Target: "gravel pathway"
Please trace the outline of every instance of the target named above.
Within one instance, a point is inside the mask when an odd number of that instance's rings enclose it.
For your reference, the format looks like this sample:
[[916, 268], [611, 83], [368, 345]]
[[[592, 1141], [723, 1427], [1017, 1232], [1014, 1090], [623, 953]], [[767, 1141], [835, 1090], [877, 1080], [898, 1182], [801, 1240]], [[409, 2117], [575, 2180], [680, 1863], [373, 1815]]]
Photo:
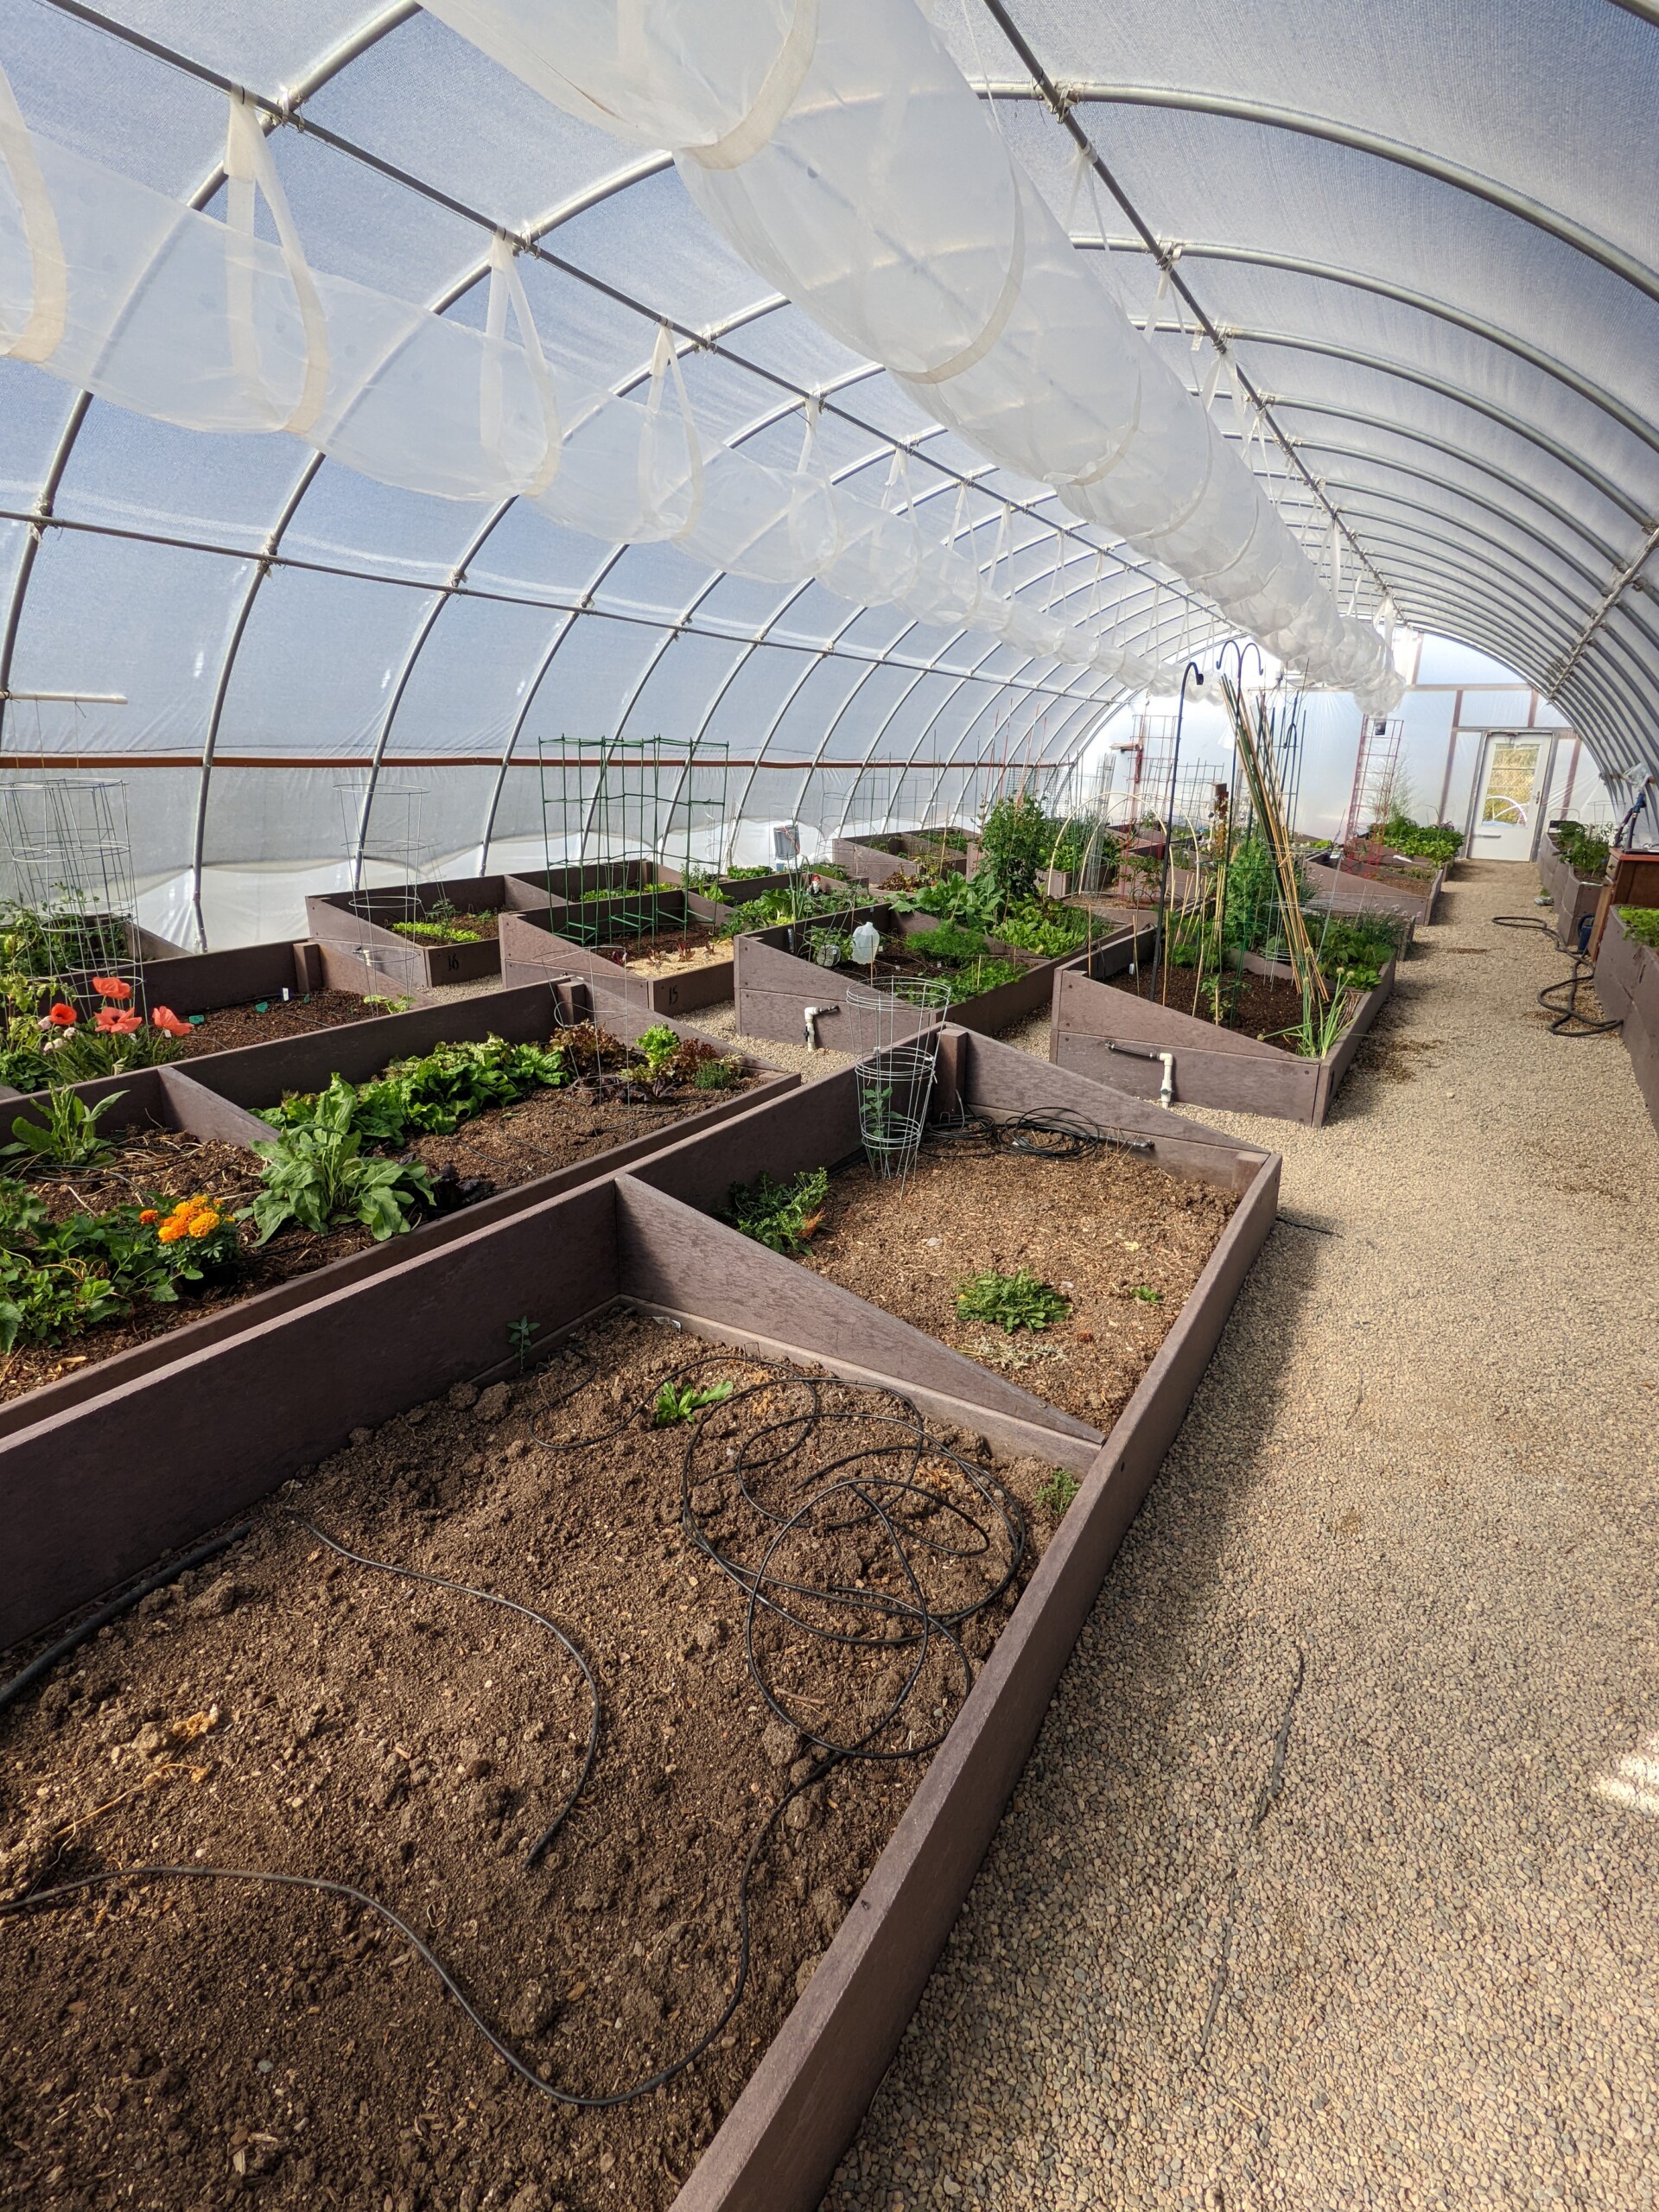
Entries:
[[1235, 2212], [1555, 2206], [1615, 2212], [1659, 2203], [1659, 1643], [1653, 1608], [1659, 1351], [1652, 1255], [1659, 1151], [1617, 1036], [1571, 1043], [1550, 1036], [1532, 995], [1567, 965], [1541, 936], [1494, 930], [1492, 914], [1530, 911], [1533, 872], [1488, 864], [1465, 870], [1322, 1131], [1220, 1114], [1203, 1117], [1284, 1151], [1286, 1207], [1332, 1234], [1282, 1225], [1272, 1234], [1159, 1484], [1124, 1546], [918, 2018], [826, 2201], [827, 2212], [908, 2212], [924, 2207]]

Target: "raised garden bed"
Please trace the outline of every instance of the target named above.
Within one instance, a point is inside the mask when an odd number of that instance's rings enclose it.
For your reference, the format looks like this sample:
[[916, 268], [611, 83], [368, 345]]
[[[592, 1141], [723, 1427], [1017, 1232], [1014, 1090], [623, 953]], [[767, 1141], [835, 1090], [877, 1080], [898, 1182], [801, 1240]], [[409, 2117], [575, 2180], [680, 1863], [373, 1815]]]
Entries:
[[[324, 982], [325, 952], [316, 943], [282, 941], [219, 952], [181, 956], [146, 962], [142, 971], [143, 1007], [152, 1012], [164, 1008], [190, 1025], [188, 1034], [173, 1038], [170, 1058], [175, 1064], [228, 1049], [363, 1019], [375, 1011], [359, 990], [332, 989]], [[0, 1098], [25, 1095], [0, 1084]]]
[[[1361, 997], [1347, 1029], [1323, 1058], [1303, 1058], [1280, 1042], [1269, 1042], [1138, 995], [1146, 982], [1131, 983], [1131, 940], [1113, 946], [1090, 976], [1073, 970], [1061, 974], [1055, 985], [1050, 1056], [1053, 1063], [1116, 1089], [1157, 1098], [1166, 1077], [1162, 1055], [1171, 1055], [1167, 1073], [1174, 1101], [1321, 1124], [1365, 1033], [1394, 988], [1395, 963], [1389, 961], [1376, 984]], [[1301, 1007], [1288, 969], [1247, 953], [1245, 975], [1256, 979], [1255, 996], [1271, 1016], [1289, 1004], [1291, 1020], [1300, 1020]], [[1171, 995], [1193, 984], [1190, 970], [1169, 969]], [[1291, 984], [1291, 997], [1274, 1006], [1272, 986]], [[1151, 943], [1142, 935], [1139, 958], [1147, 961]]]
[[866, 841], [838, 838], [832, 841], [831, 861], [850, 878], [876, 887], [896, 878], [917, 875], [919, 868], [928, 866], [941, 873], [973, 875], [978, 868], [978, 845], [942, 848], [938, 836], [906, 832]]
[[[79, 2029], [95, 2071], [130, 2050], [129, 2091], [81, 2122], [75, 2154], [139, 2173], [158, 2203], [200, 2180], [166, 2133], [230, 2128], [245, 2171], [369, 2202], [388, 2190], [534, 2183], [577, 2202], [676, 2203], [682, 2212], [811, 2212], [887, 2064], [981, 1859], [1116, 1548], [1176, 1429], [1274, 1211], [1279, 1162], [1126, 1097], [1109, 1117], [1162, 1171], [1236, 1199], [1219, 1240], [1109, 1435], [708, 1217], [734, 1177], [840, 1158], [856, 1141], [855, 1088], [843, 1073], [493, 1227], [417, 1253], [319, 1311], [292, 1312], [86, 1408], [65, 1428], [0, 1440], [25, 1541], [10, 1580], [83, 1595], [118, 1527], [130, 1567], [250, 1506], [285, 1476], [329, 1461], [283, 1503], [364, 1555], [542, 1607], [586, 1645], [606, 1716], [586, 1812], [532, 1871], [524, 1849], [575, 1788], [594, 1710], [550, 1629], [466, 1597], [352, 1566], [274, 1516], [176, 1599], [81, 1653], [9, 1725], [64, 1783], [56, 1802], [29, 1796], [22, 1871], [42, 1876], [54, 1856], [53, 1816], [79, 1809], [79, 1770], [57, 1732], [96, 1702], [156, 1786], [74, 1837], [57, 1878], [157, 1855], [186, 1864], [276, 1862], [386, 1895], [461, 1974], [527, 2073], [512, 2083], [437, 1987], [363, 1911], [242, 1884], [113, 1884], [64, 1919], [26, 1918], [10, 2018], [21, 2024], [105, 1904], [98, 1955], [139, 1989], [182, 1994], [134, 2046], [126, 2012], [91, 2006]], [[904, 1391], [931, 1431], [901, 1414], [867, 1482], [916, 1465], [935, 1497], [967, 1472], [981, 1501], [994, 1474], [1016, 1501], [1042, 1467], [1082, 1478], [1070, 1507], [1024, 1506], [1040, 1557], [992, 1647], [995, 1606], [959, 1618], [974, 1681], [956, 1703], [903, 1658], [875, 1717], [912, 1687], [950, 1725], [931, 1762], [785, 1767], [799, 1746], [742, 1669], [746, 1591], [683, 1541], [704, 1536], [741, 1568], [777, 1531], [743, 1515], [717, 1463], [702, 1480], [640, 1427], [606, 1439], [696, 1346], [601, 1333], [591, 1318], [618, 1297], [730, 1346]], [[612, 2118], [562, 2116], [532, 2085], [614, 2088], [687, 2049], [732, 1986], [734, 1872], [752, 1847], [768, 1873], [751, 1887], [759, 1983], [692, 2071]], [[1101, 1093], [1057, 1070], [950, 1030], [945, 1093], [991, 1115], [1101, 1111]], [[560, 1408], [586, 1360], [519, 1381], [505, 1345], [524, 1320], [543, 1342], [583, 1321], [610, 1368]], [[811, 1678], [791, 1673], [763, 1607], [752, 1640], [779, 1701], [823, 1694], [840, 1669], [809, 1637]], [[63, 2162], [64, 2138], [35, 2138], [43, 2097], [20, 2114], [26, 2157]], [[163, 1441], [168, 1399], [183, 1390], [207, 1417]], [[423, 2124], [432, 2083], [464, 2129]], [[937, 1615], [957, 1602], [928, 1561], [925, 1600]], [[366, 1795], [381, 1809], [346, 1827], [334, 1808]], [[320, 1687], [291, 1713], [290, 1665]], [[666, 1847], [678, 1853], [657, 1896], [645, 1880]], [[894, 1580], [872, 1556], [864, 1605]], [[528, 1425], [540, 1401], [551, 1453], [537, 1450]], [[513, 1728], [528, 1681], [535, 1718]]]
[[[434, 1192], [407, 1232], [376, 1240], [371, 1226], [353, 1219], [315, 1232], [293, 1221], [257, 1249], [257, 1224], [243, 1224], [235, 1270], [168, 1306], [144, 1305], [52, 1346], [30, 1346], [0, 1368], [0, 1407], [27, 1412], [38, 1397], [81, 1384], [94, 1389], [143, 1360], [168, 1355], [161, 1340], [233, 1329], [271, 1300], [326, 1300], [339, 1285], [396, 1262], [402, 1249], [500, 1220], [556, 1192], [642, 1157], [690, 1127], [709, 1126], [798, 1082], [741, 1055], [741, 1073], [730, 1088], [703, 1091], [689, 1077], [663, 1096], [630, 1095], [616, 1080], [568, 1082], [474, 1114], [450, 1132], [410, 1133], [391, 1144], [364, 1138], [365, 1156], [414, 1160], [427, 1170]], [[595, 1016], [603, 1031], [628, 1043], [648, 1026], [620, 1002], [591, 999], [582, 985], [542, 985], [216, 1056], [196, 1064], [190, 1075], [172, 1065], [74, 1087], [72, 1095], [89, 1105], [113, 1097], [100, 1116], [99, 1133], [156, 1124], [219, 1141], [193, 1184], [228, 1220], [261, 1191], [261, 1161], [248, 1147], [279, 1135], [255, 1109], [276, 1106], [287, 1096], [323, 1091], [334, 1074], [359, 1084], [437, 1046], [499, 1038], [509, 1044], [547, 1042], [558, 1018], [575, 1024]], [[725, 1056], [725, 1046], [698, 1039], [709, 1058]], [[156, 1193], [187, 1196], [163, 1181]], [[567, 1032], [585, 1053], [582, 1031]]]
[[1619, 910], [1614, 907], [1606, 918], [1594, 972], [1596, 994], [1607, 1017], [1622, 1021], [1622, 1033], [1636, 1077], [1656, 1129], [1659, 1131], [1659, 952], [1633, 936]]
[[[814, 1042], [838, 1051], [866, 1052], [879, 1044], [872, 1016], [848, 1002], [848, 985], [868, 978], [869, 971], [855, 964], [829, 968], [804, 955], [809, 932], [818, 924], [804, 928], [788, 925], [747, 935], [737, 940], [735, 987], [737, 1029], [740, 1034], [796, 1040], [808, 1032], [807, 1008], [813, 1008]], [[988, 957], [1019, 965], [1019, 976], [951, 1004], [950, 1020], [982, 1033], [992, 1033], [1048, 1005], [1057, 972], [1098, 959], [1104, 944], [1046, 959], [988, 938]], [[874, 920], [886, 939], [897, 935], [920, 947], [931, 930], [933, 918], [879, 906], [856, 910], [846, 918], [848, 930], [865, 918]], [[900, 973], [925, 976], [930, 966], [919, 951], [913, 960], [877, 959], [874, 980]]]
[[637, 933], [639, 916], [631, 899], [586, 906], [581, 939], [561, 932], [561, 918], [569, 909], [509, 913], [502, 919], [501, 951], [503, 986], [509, 988], [553, 975], [580, 976], [604, 990], [622, 995], [644, 1014], [670, 1019], [730, 998], [734, 988], [732, 942], [718, 936], [721, 908], [694, 893], [663, 892], [655, 901], [658, 932], [645, 937]]
[[[689, 887], [702, 898], [728, 908], [751, 901], [771, 893], [787, 892], [797, 877], [789, 871], [762, 871], [753, 874], [719, 876], [708, 873], [694, 874], [689, 880]], [[665, 866], [658, 870], [658, 880], [669, 888], [688, 888], [688, 878], [681, 872]]]
[[1313, 887], [1313, 902], [1341, 915], [1375, 912], [1395, 915], [1412, 925], [1429, 926], [1434, 921], [1447, 868], [1409, 861], [1363, 872], [1349, 859], [1338, 867], [1338, 855], [1333, 851], [1306, 855], [1308, 877]]
[[1560, 948], [1569, 950], [1577, 948], [1580, 928], [1586, 918], [1593, 919], [1602, 888], [1602, 880], [1578, 876], [1559, 849], [1552, 836], [1547, 832], [1540, 849], [1537, 864], [1541, 882], [1552, 900], [1551, 918]]
[[[425, 882], [407, 889], [398, 887], [310, 895], [306, 901], [309, 931], [334, 953], [327, 981], [337, 988], [350, 988], [347, 976], [353, 972], [372, 980], [373, 988], [417, 993], [494, 976], [501, 970], [498, 926], [503, 912], [546, 902], [537, 888], [509, 875]], [[347, 972], [338, 972], [342, 958]]]

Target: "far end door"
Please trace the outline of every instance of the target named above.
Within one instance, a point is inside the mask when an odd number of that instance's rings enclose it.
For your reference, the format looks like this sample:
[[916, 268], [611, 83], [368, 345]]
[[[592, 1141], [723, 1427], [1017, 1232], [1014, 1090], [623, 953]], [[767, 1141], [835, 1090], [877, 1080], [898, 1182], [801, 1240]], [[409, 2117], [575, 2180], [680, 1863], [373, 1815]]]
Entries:
[[1532, 853], [1546, 741], [1542, 737], [1494, 734], [1488, 739], [1482, 789], [1473, 834], [1471, 858], [1527, 861]]

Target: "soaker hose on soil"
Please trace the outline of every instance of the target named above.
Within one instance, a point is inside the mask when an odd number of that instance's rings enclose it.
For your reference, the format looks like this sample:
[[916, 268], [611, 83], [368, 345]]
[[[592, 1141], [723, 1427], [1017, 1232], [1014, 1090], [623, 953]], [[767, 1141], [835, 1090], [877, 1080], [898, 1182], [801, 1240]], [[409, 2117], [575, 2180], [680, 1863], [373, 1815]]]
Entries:
[[[1622, 1020], [1592, 1021], [1577, 1007], [1578, 991], [1593, 974], [1593, 964], [1579, 953], [1573, 953], [1569, 976], [1544, 988], [1536, 993], [1536, 1002], [1555, 1017], [1549, 1024], [1550, 1033], [1571, 1039], [1608, 1033], [1622, 1028]], [[1493, 926], [1521, 930], [1537, 930], [1554, 938], [1555, 932], [1552, 925], [1535, 916], [1493, 916]], [[1559, 994], [1567, 993], [1567, 1004], [1562, 1005]]]
[[[819, 1380], [760, 1357], [722, 1351], [677, 1367], [611, 1428], [569, 1441], [546, 1439], [537, 1425], [594, 1381], [599, 1365], [577, 1342], [572, 1346], [587, 1370], [532, 1418], [531, 1433], [544, 1452], [582, 1452], [620, 1437], [638, 1421], [654, 1427], [663, 1392], [713, 1368], [762, 1369], [765, 1376], [702, 1408], [693, 1418], [682, 1466], [682, 1522], [693, 1546], [745, 1594], [744, 1650], [751, 1676], [770, 1710], [813, 1749], [810, 1768], [773, 1803], [744, 1859], [735, 1892], [737, 1954], [731, 1991], [715, 2021], [689, 2049], [642, 2081], [613, 2093], [571, 2091], [544, 2079], [487, 2020], [452, 1970], [392, 1907], [361, 1888], [323, 1876], [220, 1866], [147, 1864], [89, 1872], [0, 1904], [0, 1918], [68, 1907], [93, 1891], [124, 1884], [216, 1881], [295, 1889], [340, 1898], [378, 1916], [410, 1946], [494, 2053], [532, 2090], [559, 2107], [607, 2110], [662, 2088], [703, 2056], [734, 2015], [747, 1989], [751, 1961], [749, 1890], [760, 1857], [790, 1804], [846, 1763], [917, 1759], [936, 1750], [951, 1725], [942, 1692], [925, 1741], [881, 1742], [903, 1726], [903, 1713], [937, 1644], [965, 1697], [975, 1673], [956, 1630], [999, 1601], [1017, 1580], [1028, 1546], [1023, 1510], [992, 1471], [929, 1439], [921, 1413], [900, 1395], [872, 1385]], [[775, 1620], [794, 1636], [851, 1650], [893, 1653], [906, 1679], [868, 1725], [803, 1719], [770, 1679], [755, 1637], [761, 1619]], [[295, 1522], [347, 1562], [503, 1607], [548, 1629], [581, 1670], [592, 1698], [592, 1720], [582, 1769], [561, 1808], [524, 1856], [527, 1873], [578, 1805], [595, 1766], [604, 1709], [596, 1678], [573, 1637], [548, 1616], [501, 1595], [354, 1552], [297, 1516]], [[2, 1710], [110, 1618], [250, 1532], [247, 1523], [158, 1572], [45, 1651], [0, 1692]], [[709, 1528], [728, 1508], [700, 1517], [692, 1496], [724, 1478], [769, 1530], [757, 1566], [724, 1553]], [[937, 1611], [923, 1583], [927, 1561], [989, 1560], [999, 1523], [1007, 1556], [973, 1601]], [[885, 1540], [899, 1570], [899, 1593], [836, 1577], [836, 1540], [860, 1528]], [[800, 1473], [805, 1446], [836, 1423], [896, 1431], [892, 1445], [855, 1449]], [[733, 1408], [781, 1390], [796, 1397], [714, 1465], [699, 1466], [699, 1447], [729, 1446]], [[824, 1580], [815, 1583], [782, 1571], [778, 1556], [791, 1541], [817, 1535], [828, 1541]], [[786, 1504], [772, 1505], [758, 1493], [767, 1474], [782, 1484]], [[943, 1513], [950, 1535], [930, 1534], [928, 1523]], [[940, 1470], [961, 1497], [940, 1489]]]

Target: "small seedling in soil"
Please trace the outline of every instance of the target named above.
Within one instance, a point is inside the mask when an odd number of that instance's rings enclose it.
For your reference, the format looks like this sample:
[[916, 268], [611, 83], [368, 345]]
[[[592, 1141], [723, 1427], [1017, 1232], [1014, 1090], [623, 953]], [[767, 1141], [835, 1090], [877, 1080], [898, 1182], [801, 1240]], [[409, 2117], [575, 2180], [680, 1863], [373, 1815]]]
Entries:
[[1080, 1486], [1077, 1478], [1065, 1468], [1054, 1467], [1048, 1479], [1036, 1492], [1037, 1503], [1057, 1520], [1063, 1515], [1077, 1495]]
[[765, 1172], [751, 1185], [733, 1185], [723, 1218], [742, 1233], [783, 1255], [800, 1249], [811, 1237], [820, 1224], [828, 1196], [829, 1177], [825, 1167], [798, 1173], [784, 1184], [778, 1184]]
[[1137, 1301], [1149, 1305], [1161, 1304], [1162, 1293], [1154, 1287], [1145, 1285], [1135, 1285], [1131, 1294]]
[[13, 1141], [0, 1151], [0, 1158], [35, 1161], [42, 1165], [76, 1166], [94, 1164], [106, 1156], [111, 1147], [97, 1129], [98, 1118], [125, 1093], [110, 1094], [91, 1107], [70, 1091], [50, 1092], [41, 1109], [43, 1119], [36, 1122], [20, 1116], [10, 1124]]
[[411, 997], [379, 995], [365, 995], [362, 1001], [365, 1006], [388, 1014], [399, 1013], [411, 1009], [415, 1002]]
[[538, 1332], [540, 1325], [526, 1315], [507, 1324], [506, 1332], [510, 1350], [517, 1355], [520, 1373], [524, 1369], [531, 1349], [533, 1337]]
[[1010, 1333], [1020, 1328], [1040, 1330], [1066, 1318], [1071, 1309], [1070, 1301], [1022, 1268], [1010, 1274], [990, 1269], [974, 1276], [958, 1287], [956, 1309], [960, 1319], [991, 1322]]
[[721, 1403], [731, 1395], [734, 1385], [730, 1380], [707, 1386], [677, 1386], [671, 1380], [663, 1385], [654, 1408], [653, 1427], [662, 1428], [678, 1424], [706, 1408]]

